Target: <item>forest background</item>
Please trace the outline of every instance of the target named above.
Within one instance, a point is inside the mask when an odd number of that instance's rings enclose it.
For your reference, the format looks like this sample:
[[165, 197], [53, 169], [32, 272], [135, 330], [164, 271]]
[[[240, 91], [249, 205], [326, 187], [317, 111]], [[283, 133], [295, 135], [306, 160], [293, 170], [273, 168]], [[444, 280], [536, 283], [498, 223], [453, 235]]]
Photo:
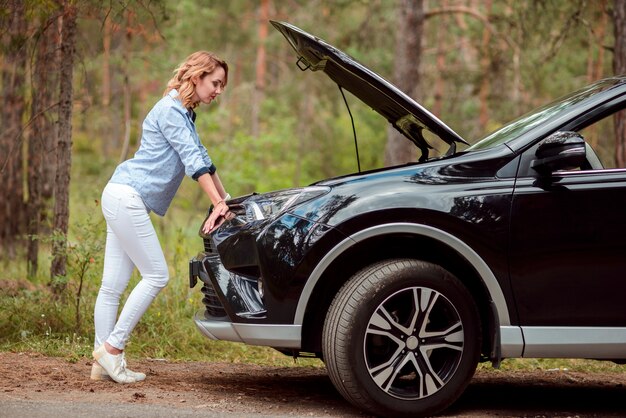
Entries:
[[[133, 1], [53, 0], [0, 0], [0, 63], [3, 106], [0, 145], [0, 350], [31, 350], [77, 358], [91, 353], [93, 326], [91, 319], [102, 268], [105, 226], [99, 207], [100, 193], [118, 162], [131, 157], [138, 146], [143, 118], [163, 92], [173, 70], [191, 51], [211, 50], [230, 63], [229, 83], [216, 104], [198, 110], [197, 128], [231, 196], [310, 184], [320, 179], [357, 171], [350, 119], [337, 86], [321, 73], [304, 73], [296, 67], [296, 55], [282, 36], [270, 26], [269, 20], [285, 20], [328, 41], [406, 91], [471, 143], [521, 114], [600, 78], [626, 73], [626, 0], [439, 0], [229, 0], [145, 0]], [[171, 280], [138, 325], [128, 351], [142, 356], [272, 362], [285, 361], [271, 350], [206, 340], [195, 329], [191, 317], [201, 306], [201, 292], [187, 287], [187, 261], [203, 247], [198, 232], [209, 202], [194, 181], [185, 180], [165, 218], [153, 217], [169, 264]], [[394, 134], [380, 115], [348, 96], [359, 140], [362, 170], [413, 160], [413, 145]], [[594, 145], [605, 164], [624, 167], [618, 144], [598, 138]]]

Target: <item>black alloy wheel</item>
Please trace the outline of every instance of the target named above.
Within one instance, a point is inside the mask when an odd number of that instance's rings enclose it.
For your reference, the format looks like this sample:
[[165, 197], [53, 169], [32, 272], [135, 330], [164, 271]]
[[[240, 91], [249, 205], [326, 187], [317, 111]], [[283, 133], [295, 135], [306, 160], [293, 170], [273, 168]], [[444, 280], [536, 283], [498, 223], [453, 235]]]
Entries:
[[384, 416], [407, 416], [430, 415], [445, 409], [460, 396], [472, 377], [479, 359], [481, 343], [481, 330], [478, 311], [470, 293], [458, 279], [440, 266], [412, 259], [399, 259], [376, 263], [355, 274], [341, 289], [332, 303], [324, 325], [323, 348], [326, 365], [332, 381], [342, 395], [353, 404], [371, 413]]

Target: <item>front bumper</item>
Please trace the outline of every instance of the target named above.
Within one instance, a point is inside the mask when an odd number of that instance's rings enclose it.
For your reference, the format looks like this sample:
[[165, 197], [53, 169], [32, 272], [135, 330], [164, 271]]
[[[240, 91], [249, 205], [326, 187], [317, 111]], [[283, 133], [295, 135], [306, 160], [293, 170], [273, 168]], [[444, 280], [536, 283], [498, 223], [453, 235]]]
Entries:
[[203, 335], [212, 340], [220, 340], [245, 343], [251, 345], [267, 346], [277, 348], [300, 349], [301, 345], [301, 325], [295, 325], [234, 323], [225, 319], [221, 320], [217, 319], [207, 319], [205, 315], [206, 311], [202, 310], [195, 314], [194, 321], [197, 327]]
[[206, 315], [212, 319], [237, 318], [243, 321], [253, 319], [265, 319], [266, 310], [254, 279], [235, 274], [225, 269], [216, 253], [201, 253], [191, 260], [189, 269], [190, 275], [190, 287], [194, 287], [199, 279], [203, 284], [202, 291], [204, 295], [203, 302], [207, 309]]
[[214, 340], [222, 340], [276, 348], [299, 349], [301, 345], [301, 325], [257, 323], [266, 319], [266, 310], [254, 280], [232, 273], [225, 269], [216, 253], [201, 253], [190, 261], [189, 266], [190, 287], [194, 287], [198, 281], [202, 281], [203, 302], [205, 309], [196, 313], [194, 321], [200, 332], [208, 338]]

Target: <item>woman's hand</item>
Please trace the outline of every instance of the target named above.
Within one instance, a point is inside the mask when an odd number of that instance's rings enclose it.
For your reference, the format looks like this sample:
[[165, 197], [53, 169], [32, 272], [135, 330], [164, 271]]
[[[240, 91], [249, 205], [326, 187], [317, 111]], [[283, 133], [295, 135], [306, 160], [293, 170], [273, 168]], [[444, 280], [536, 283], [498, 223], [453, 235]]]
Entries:
[[213, 209], [210, 215], [206, 221], [202, 229], [203, 233], [207, 234], [218, 228], [226, 219], [226, 216], [229, 212], [229, 208], [222, 199]]
[[229, 213], [229, 208], [225, 201], [230, 198], [230, 195], [226, 193], [217, 172], [212, 173], [214, 174], [205, 173], [198, 177], [198, 182], [212, 202], [218, 201], [214, 206], [212, 211], [202, 228], [202, 232], [206, 234], [210, 233], [222, 224], [226, 220]]

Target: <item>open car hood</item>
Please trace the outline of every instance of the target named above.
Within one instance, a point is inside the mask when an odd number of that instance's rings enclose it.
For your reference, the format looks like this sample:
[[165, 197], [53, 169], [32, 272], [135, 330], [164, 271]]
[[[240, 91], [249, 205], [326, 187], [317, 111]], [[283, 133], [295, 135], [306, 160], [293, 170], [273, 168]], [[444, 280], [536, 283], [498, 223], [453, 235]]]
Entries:
[[303, 70], [308, 69], [315, 71], [321, 70], [340, 86], [349, 91], [384, 117], [405, 136], [419, 147], [422, 152], [422, 160], [428, 158], [428, 149], [432, 148], [422, 135], [422, 130], [426, 129], [447, 143], [453, 151], [456, 143], [468, 144], [460, 136], [427, 110], [394, 85], [370, 70], [342, 51], [320, 39], [286, 22], [271, 21], [274, 27], [282, 33], [299, 56], [298, 65]]

